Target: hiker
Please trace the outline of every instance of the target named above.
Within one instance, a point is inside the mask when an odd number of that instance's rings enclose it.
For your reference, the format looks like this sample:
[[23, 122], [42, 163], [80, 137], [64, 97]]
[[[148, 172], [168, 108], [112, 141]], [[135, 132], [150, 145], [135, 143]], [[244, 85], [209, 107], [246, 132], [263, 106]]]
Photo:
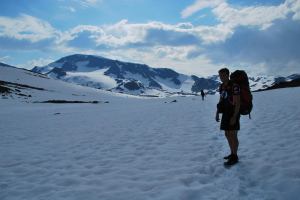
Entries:
[[237, 135], [240, 128], [240, 87], [229, 79], [230, 72], [227, 68], [219, 69], [219, 76], [222, 83], [219, 88], [220, 98], [218, 105], [217, 104], [216, 121], [218, 122], [220, 121], [219, 117], [219, 113], [222, 113], [222, 117], [221, 122], [220, 129], [225, 131], [225, 135], [227, 139], [231, 152], [229, 155], [224, 157], [225, 160], [227, 160], [224, 164], [227, 166], [233, 165], [237, 163], [239, 159], [237, 154], [239, 143]]
[[204, 101], [205, 94], [203, 90], [201, 90], [202, 101], [203, 99]]

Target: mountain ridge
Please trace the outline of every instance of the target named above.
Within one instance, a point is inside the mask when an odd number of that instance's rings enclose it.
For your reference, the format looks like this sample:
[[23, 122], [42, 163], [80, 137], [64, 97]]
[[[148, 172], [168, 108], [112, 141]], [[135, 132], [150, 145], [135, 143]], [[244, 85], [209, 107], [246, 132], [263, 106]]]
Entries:
[[[207, 94], [216, 94], [220, 81], [217, 74], [209, 77], [199, 77], [195, 75], [187, 75], [179, 73], [174, 70], [167, 68], [153, 68], [145, 64], [126, 62], [93, 55], [73, 54], [59, 59], [56, 61], [41, 67], [36, 66], [30, 71], [42, 74], [52, 78], [84, 86], [120, 93], [124, 93], [133, 95], [164, 96], [167, 94], [194, 94], [199, 92], [203, 89]], [[261, 76], [253, 77], [249, 77], [250, 87], [252, 91], [260, 91], [278, 87], [274, 85], [284, 82], [288, 82], [293, 80], [300, 79], [300, 74], [293, 74], [285, 77], [281, 76], [275, 77]], [[6, 64], [2, 63], [2, 65], [11, 66]]]
[[[182, 74], [168, 68], [153, 68], [145, 64], [125, 62], [92, 55], [74, 54], [72, 55], [61, 58], [54, 62], [42, 67], [35, 67], [31, 70], [34, 72], [42, 73], [50, 75], [51, 77], [82, 85], [94, 87], [100, 89], [104, 89], [117, 92], [122, 92], [132, 94], [149, 94], [158, 93], [163, 91], [174, 92], [176, 93], [181, 92], [194, 93], [199, 92], [204, 89], [212, 92], [217, 89], [218, 81], [211, 79], [200, 78], [194, 75], [190, 76]], [[106, 87], [104, 81], [99, 79], [95, 80], [97, 71], [99, 72], [98, 77], [102, 76], [110, 79], [110, 83], [115, 82], [115, 84], [110, 84], [110, 87]]]

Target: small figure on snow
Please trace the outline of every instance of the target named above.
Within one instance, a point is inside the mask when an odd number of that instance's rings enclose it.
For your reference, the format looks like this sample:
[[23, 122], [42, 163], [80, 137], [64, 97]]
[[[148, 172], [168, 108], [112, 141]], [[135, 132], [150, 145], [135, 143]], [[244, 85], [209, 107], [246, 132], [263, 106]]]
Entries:
[[204, 98], [206, 94], [205, 94], [203, 90], [201, 90], [202, 101], [203, 100], [204, 102]]

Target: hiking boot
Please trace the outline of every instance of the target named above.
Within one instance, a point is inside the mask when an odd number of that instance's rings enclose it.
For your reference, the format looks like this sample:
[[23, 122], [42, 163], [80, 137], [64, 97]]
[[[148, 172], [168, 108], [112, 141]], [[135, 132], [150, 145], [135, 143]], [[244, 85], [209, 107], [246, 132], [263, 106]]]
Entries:
[[224, 157], [225, 160], [231, 159], [229, 158], [233, 155], [231, 154], [229, 155]]
[[233, 165], [237, 163], [238, 163], [239, 160], [237, 155], [232, 154], [227, 162], [224, 163], [224, 165], [229, 166]]

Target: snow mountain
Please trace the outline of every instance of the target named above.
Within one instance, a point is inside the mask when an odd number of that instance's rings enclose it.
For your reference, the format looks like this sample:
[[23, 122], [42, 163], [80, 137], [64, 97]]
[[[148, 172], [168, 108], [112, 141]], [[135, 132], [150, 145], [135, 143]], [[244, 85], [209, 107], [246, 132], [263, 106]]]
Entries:
[[198, 92], [202, 89], [212, 92], [216, 90], [219, 83], [215, 80], [207, 78], [201, 78], [194, 75], [190, 76], [178, 73], [172, 69], [164, 68], [152, 68], [144, 64], [132, 63], [109, 59], [102, 57], [90, 55], [75, 54], [60, 59], [43, 67], [34, 67], [31, 71], [45, 74], [50, 77], [85, 86], [108, 90], [116, 92], [121, 92], [131, 94], [142, 94], [149, 95], [158, 94], [162, 92], [167, 93], [189, 93]]
[[3, 99], [13, 99], [28, 103], [31, 102], [47, 102], [51, 101], [60, 102], [65, 102], [88, 103], [92, 102], [97, 103], [114, 101], [114, 99], [121, 99], [115, 97], [127, 97], [130, 95], [123, 94], [119, 94], [88, 87], [84, 87], [79, 85], [68, 83], [67, 82], [50, 78], [46, 75], [34, 72], [24, 69], [17, 68], [6, 64], [0, 63], [0, 93]]
[[[115, 92], [137, 95], [152, 96], [163, 96], [175, 94], [184, 94], [199, 93], [203, 88], [208, 94], [213, 94], [217, 91], [220, 81], [217, 75], [214, 75], [206, 78], [193, 75], [189, 76], [190, 75], [181, 74], [169, 68], [152, 68], [147, 65], [120, 61], [92, 55], [76, 54], [64, 57], [54, 62], [42, 67], [34, 67], [31, 71], [45, 74], [50, 77], [72, 83]], [[263, 76], [249, 77], [251, 90], [254, 91], [267, 89], [278, 83], [292, 81], [300, 78], [300, 74], [295, 74], [285, 77]]]
[[274, 89], [283, 87], [281, 86], [284, 85], [286, 86], [284, 87], [295, 87], [300, 85], [296, 83], [300, 81], [300, 74], [293, 74], [286, 77], [280, 76], [275, 77], [273, 76], [269, 76], [249, 77], [249, 81], [252, 91], [258, 91]]

